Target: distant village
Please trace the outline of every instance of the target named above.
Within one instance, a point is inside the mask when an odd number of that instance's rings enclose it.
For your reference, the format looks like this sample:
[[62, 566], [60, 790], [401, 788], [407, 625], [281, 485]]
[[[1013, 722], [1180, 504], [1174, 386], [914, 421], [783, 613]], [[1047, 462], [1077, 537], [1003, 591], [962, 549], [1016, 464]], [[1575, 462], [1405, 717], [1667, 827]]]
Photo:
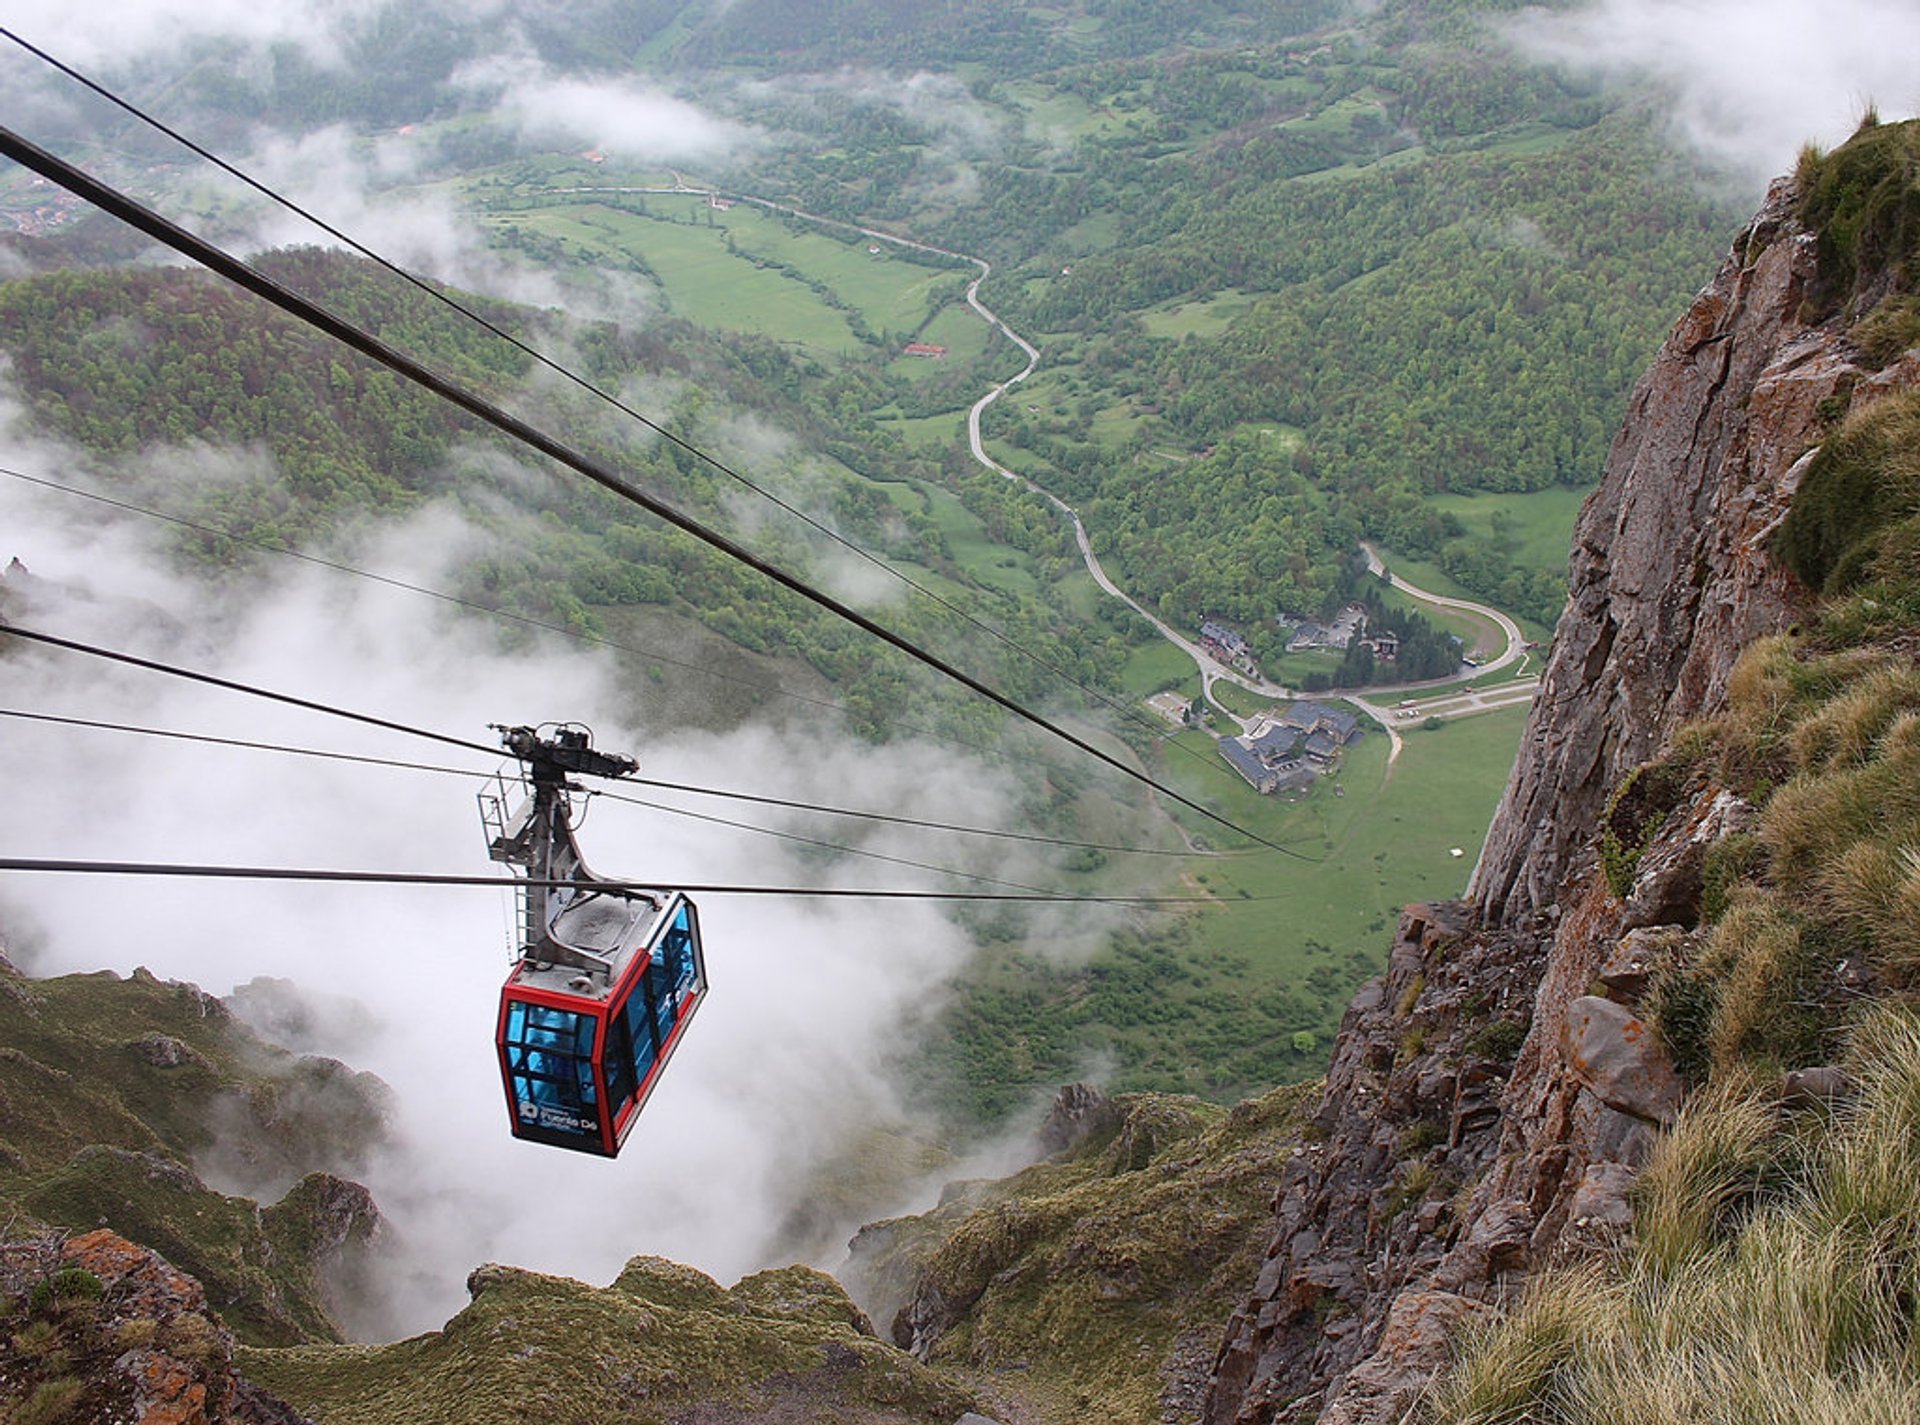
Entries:
[[1220, 736], [1216, 742], [1223, 758], [1256, 790], [1264, 795], [1310, 788], [1320, 776], [1336, 770], [1345, 748], [1364, 733], [1358, 713], [1319, 702], [1298, 701], [1259, 721], [1243, 736]]
[[[1344, 750], [1365, 731], [1358, 713], [1320, 702], [1300, 700], [1252, 722], [1243, 734], [1216, 737], [1219, 753], [1253, 787], [1263, 794], [1303, 791], [1337, 768]], [[1322, 651], [1344, 654], [1356, 645], [1366, 648], [1379, 663], [1395, 663], [1400, 653], [1400, 637], [1389, 629], [1370, 630], [1367, 607], [1357, 601], [1344, 604], [1324, 623], [1282, 611], [1277, 620], [1287, 653]], [[1201, 622], [1198, 643], [1207, 654], [1253, 680], [1263, 676], [1245, 636], [1218, 618], [1208, 617]], [[1161, 711], [1172, 720], [1198, 726], [1198, 710], [1177, 698]]]

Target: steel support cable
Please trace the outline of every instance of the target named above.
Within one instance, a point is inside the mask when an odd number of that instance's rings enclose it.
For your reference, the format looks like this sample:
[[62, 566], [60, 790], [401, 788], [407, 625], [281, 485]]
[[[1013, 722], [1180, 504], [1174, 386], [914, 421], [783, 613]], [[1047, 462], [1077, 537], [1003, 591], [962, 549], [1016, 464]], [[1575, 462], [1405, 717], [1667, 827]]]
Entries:
[[696, 445], [668, 429], [444, 291], [412, 273], [142, 109], [130, 101], [2, 25], [1, 36], [288, 211], [305, 220], [405, 282], [457, 312], [559, 376], [631, 418], [640, 425], [764, 499], [984, 633], [1128, 719], [1157, 732], [1141, 713], [1092, 687], [898, 569], [786, 501]]
[[8, 129], [0, 126], [0, 153], [232, 282], [617, 495], [653, 513], [668, 524], [858, 628], [1011, 713], [1215, 823], [1272, 850], [1304, 861], [1312, 859], [1246, 828], [1166, 786], [841, 601], [772, 564], [725, 535], [626, 482], [606, 466], [495, 405], [177, 225], [127, 195]]
[[[719, 789], [649, 778], [624, 777], [616, 785], [639, 786], [790, 809], [820, 815], [867, 820], [937, 831], [1121, 854], [1182, 857], [1186, 859], [1223, 857], [1226, 853], [1120, 846], [986, 827], [980, 827]], [[173, 740], [469, 778], [486, 778], [490, 772], [357, 754], [12, 709], [0, 708], [0, 717], [149, 736]], [[598, 788], [592, 795], [611, 801], [671, 812], [681, 809]], [[771, 829], [741, 823], [744, 828], [779, 835]]]
[[[492, 774], [472, 770], [205, 735], [0, 709], [0, 717], [141, 734], [189, 742], [327, 759], [397, 769], [404, 769], [484, 780]], [[595, 790], [589, 795], [609, 798], [655, 811], [790, 841], [840, 853], [987, 884], [1040, 893], [1042, 889], [1022, 883], [740, 821], [654, 801]]]
[[[1047, 893], [1041, 888], [984, 874], [952, 868], [767, 827], [763, 827], [710, 814], [630, 797], [620, 797], [622, 802], [694, 820], [730, 828], [749, 831], [822, 849], [995, 886], [1043, 894]], [[595, 790], [589, 796], [603, 797], [611, 794]]]
[[[340, 883], [517, 888], [529, 887], [577, 888], [580, 882], [516, 877], [298, 868], [0, 857], [0, 871], [34, 873]], [[694, 895], [723, 895], [871, 899], [1039, 903], [1120, 904], [1152, 907], [1215, 904], [1211, 897], [1164, 897], [1050, 893], [1011, 893], [815, 887], [790, 887], [676, 883], [672, 888]], [[595, 877], [595, 889], [642, 892], [663, 890], [661, 883]], [[1255, 896], [1251, 900], [1281, 899]]]
[[9, 635], [191, 681], [249, 695], [473, 751], [496, 759], [502, 756], [502, 749], [407, 724], [165, 663], [0, 621], [0, 635]]

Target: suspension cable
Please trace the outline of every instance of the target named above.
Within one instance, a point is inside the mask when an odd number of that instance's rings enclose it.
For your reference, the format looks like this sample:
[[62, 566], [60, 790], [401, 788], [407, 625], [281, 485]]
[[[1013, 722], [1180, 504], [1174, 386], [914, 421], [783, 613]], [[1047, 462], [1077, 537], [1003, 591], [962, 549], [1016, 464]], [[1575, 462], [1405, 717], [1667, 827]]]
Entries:
[[[1179, 857], [1185, 859], [1227, 857], [1229, 853], [1105, 844], [1000, 828], [982, 827], [707, 787], [631, 775], [620, 779], [617, 785], [638, 786], [763, 805], [833, 817], [866, 820], [941, 832], [1035, 843], [1068, 849], [1134, 855]], [[483, 778], [493, 774], [469, 769], [380, 757], [21, 710], [0, 708], [0, 717], [140, 735], [197, 743], [469, 778]], [[681, 809], [601, 788], [592, 794], [605, 800], [671, 812]], [[744, 828], [779, 835], [772, 829], [740, 823]], [[850, 852], [858, 848], [839, 846]]]
[[[341, 883], [517, 888], [578, 888], [579, 882], [515, 877], [354, 870], [0, 857], [0, 871], [35, 873]], [[694, 895], [770, 896], [788, 898], [839, 898], [1075, 904], [1119, 904], [1151, 907], [1213, 904], [1213, 897], [1171, 897], [1051, 893], [973, 892], [862, 888], [752, 886], [730, 883], [696, 884], [676, 883], [673, 888]], [[642, 892], [662, 889], [657, 883], [595, 877], [595, 889]], [[1275, 896], [1258, 896], [1249, 900], [1281, 899]]]
[[452, 295], [407, 270], [118, 94], [2, 25], [0, 35], [273, 202], [341, 242], [385, 270], [463, 316], [565, 380], [631, 418], [641, 426], [764, 499], [997, 641], [1139, 725], [1152, 727], [1137, 710], [1095, 688], [1040, 655], [754, 481], [725, 462], [643, 414], [591, 380], [560, 363]]
[[663, 521], [849, 623], [1029, 723], [1048, 732], [1108, 766], [1235, 833], [1282, 854], [1302, 860], [1312, 859], [1246, 828], [1161, 783], [850, 606], [763, 559], [735, 541], [622, 479], [610, 468], [485, 399], [177, 225], [108, 184], [1, 126], [1, 153], [245, 289], [626, 500], [650, 511]]

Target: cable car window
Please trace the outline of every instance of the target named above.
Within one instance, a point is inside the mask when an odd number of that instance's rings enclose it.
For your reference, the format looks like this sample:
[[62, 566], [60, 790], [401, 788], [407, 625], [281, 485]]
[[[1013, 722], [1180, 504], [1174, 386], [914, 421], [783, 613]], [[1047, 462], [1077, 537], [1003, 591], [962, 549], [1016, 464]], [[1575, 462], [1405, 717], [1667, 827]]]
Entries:
[[660, 1041], [653, 1027], [649, 1001], [653, 991], [651, 967], [628, 1001], [622, 1020], [629, 1039], [632, 1069], [636, 1086], [644, 1083], [658, 1054]]
[[690, 986], [695, 974], [690, 906], [683, 902], [678, 909], [671, 926], [662, 941], [661, 953], [669, 968], [669, 979], [676, 992]]
[[566, 1010], [517, 1002], [510, 1004], [504, 1039], [506, 1062], [521, 1120], [564, 1131], [596, 1131], [597, 1096], [591, 1059], [595, 1040], [595, 1021], [589, 1016]]

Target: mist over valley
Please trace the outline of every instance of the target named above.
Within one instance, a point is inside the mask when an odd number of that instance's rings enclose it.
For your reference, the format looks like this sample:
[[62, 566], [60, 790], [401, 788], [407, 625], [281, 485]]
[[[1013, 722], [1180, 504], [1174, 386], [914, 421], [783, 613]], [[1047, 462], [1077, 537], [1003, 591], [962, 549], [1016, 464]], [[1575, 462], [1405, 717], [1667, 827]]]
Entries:
[[[1637, 377], [1798, 144], [1832, 145], [1913, 105], [1884, 16], [1807, 31], [1796, 9], [1408, 3], [850, 3], [138, 4], [112, 16], [26, 2], [0, 22], [5, 125], [556, 440], [678, 518], [668, 523], [117, 223], [22, 165], [0, 171], [0, 621], [86, 647], [0, 636], [0, 767], [17, 859], [492, 875], [475, 803], [500, 726], [578, 723], [648, 780], [576, 797], [581, 846], [599, 874], [696, 892], [712, 990], [615, 1161], [514, 1140], [492, 1030], [518, 941], [511, 893], [489, 888], [0, 872], [0, 938], [22, 1038], [0, 1057], [1, 1204], [25, 1229], [110, 1230], [208, 1277], [245, 1373], [321, 1420], [519, 1418], [521, 1384], [486, 1374], [469, 1406], [382, 1395], [369, 1381], [459, 1379], [455, 1342], [549, 1317], [625, 1365], [569, 1381], [580, 1419], [674, 1418], [750, 1378], [724, 1409], [852, 1419], [1200, 1419], [1212, 1360], [1271, 1229], [1266, 1163], [1318, 1153], [1309, 1098], [1361, 987], [1407, 955], [1402, 906], [1466, 894], [1549, 660], [1576, 514], [1602, 475]], [[25, 1145], [66, 1053], [110, 1063], [70, 1144]], [[88, 654], [106, 649], [382, 720], [375, 726]], [[1503, 994], [1473, 1053], [1510, 1070]], [[1781, 89], [1744, 60], [1792, 51], [1808, 82]], [[664, 1320], [687, 1358], [620, 1356]], [[342, 1339], [394, 1343], [364, 1357], [279, 1351]], [[992, 687], [1020, 716], [941, 675], [918, 651]], [[173, 1222], [250, 1220], [229, 1243]], [[1406, 1026], [1387, 1068], [1424, 1051]]]

